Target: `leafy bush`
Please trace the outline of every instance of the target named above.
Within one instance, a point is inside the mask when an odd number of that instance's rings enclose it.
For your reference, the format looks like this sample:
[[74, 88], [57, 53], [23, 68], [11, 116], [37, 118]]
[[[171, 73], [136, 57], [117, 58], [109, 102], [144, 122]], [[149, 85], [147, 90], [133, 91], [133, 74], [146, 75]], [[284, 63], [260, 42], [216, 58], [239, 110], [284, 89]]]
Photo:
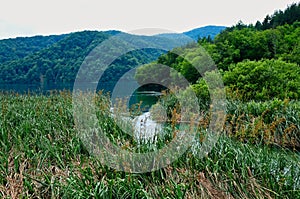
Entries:
[[224, 77], [224, 82], [228, 89], [230, 95], [234, 97], [245, 101], [250, 100], [270, 100], [274, 98], [285, 99], [285, 98], [294, 99], [299, 99], [300, 95], [300, 69], [297, 64], [289, 63], [279, 60], [262, 60], [257, 62], [253, 61], [246, 60], [237, 64], [233, 64], [229, 66], [229, 71], [225, 72]]

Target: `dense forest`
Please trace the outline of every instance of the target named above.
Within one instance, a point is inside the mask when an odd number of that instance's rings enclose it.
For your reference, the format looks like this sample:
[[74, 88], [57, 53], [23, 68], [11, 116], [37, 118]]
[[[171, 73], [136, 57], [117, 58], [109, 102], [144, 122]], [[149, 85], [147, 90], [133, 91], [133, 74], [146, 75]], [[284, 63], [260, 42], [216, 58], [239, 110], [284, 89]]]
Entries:
[[39, 51], [56, 43], [67, 36], [67, 35], [57, 35], [53, 36], [37, 36], [33, 37], [21, 38], [10, 39], [0, 40], [0, 62], [1, 64], [5, 62], [14, 60], [21, 59], [31, 54]]
[[[0, 40], [0, 83], [73, 83], [79, 68], [86, 56], [97, 46], [102, 42], [114, 35], [121, 33], [120, 31], [107, 31], [103, 32], [93, 31], [82, 31], [63, 35], [53, 36], [38, 36], [34, 37]], [[128, 53], [123, 55], [113, 62], [101, 80], [106, 81], [116, 81], [127, 71], [141, 64], [148, 63], [157, 59], [165, 51], [150, 49], [142, 50]], [[189, 31], [184, 34], [189, 35], [193, 38], [198, 38], [204, 36], [208, 36], [213, 37], [226, 27], [209, 26]], [[143, 39], [152, 42], [157, 42], [156, 38], [136, 36], [136, 39]], [[174, 42], [176, 38], [168, 34], [157, 36], [167, 39], [172, 39]], [[187, 42], [183, 40], [178, 40], [177, 46], [183, 45]], [[118, 52], [118, 49], [114, 49], [115, 52], [107, 52], [113, 54]]]
[[[211, 57], [222, 74], [224, 83], [226, 87], [228, 95], [245, 101], [252, 100], [269, 100], [275, 97], [281, 99], [299, 99], [300, 95], [300, 36], [300, 18], [299, 14], [300, 4], [293, 4], [284, 11], [277, 11], [271, 16], [266, 16], [268, 23], [265, 18], [261, 27], [250, 25], [245, 25], [240, 22], [235, 26], [225, 29], [213, 39], [208, 37], [200, 38], [197, 43], [187, 45], [187, 46], [173, 50], [159, 57], [157, 61], [139, 68], [136, 75], [137, 80], [141, 82], [154, 71], [158, 69], [160, 63], [172, 67], [178, 71], [192, 84], [195, 91], [203, 98], [208, 99], [207, 87], [200, 74], [192, 65], [203, 64], [206, 60], [200, 57], [201, 53], [194, 53], [204, 48]], [[183, 57], [173, 52], [182, 51]], [[193, 62], [187, 61], [186, 57]], [[168, 77], [172, 77], [171, 73]]]
[[[105, 32], [89, 31], [84, 31], [82, 32], [72, 33], [66, 36], [57, 42], [47, 46], [42, 50], [35, 52], [32, 49], [32, 53], [28, 52], [29, 56], [23, 56], [18, 59], [14, 59], [3, 63], [1, 73], [0, 75], [2, 83], [38, 83], [42, 81], [46, 83], [73, 83], [79, 68], [86, 56], [97, 46], [102, 42], [118, 32], [116, 31]], [[138, 64], [140, 64], [146, 61], [153, 61], [163, 52], [156, 52], [151, 51], [151, 53], [135, 52], [131, 52], [120, 57], [112, 63], [109, 69], [105, 73], [105, 77], [102, 81], [109, 81], [112, 79], [118, 79], [126, 72]], [[116, 54], [119, 49], [114, 49]], [[34, 49], [36, 46], [30, 46]], [[97, 66], [97, 62], [93, 64]]]

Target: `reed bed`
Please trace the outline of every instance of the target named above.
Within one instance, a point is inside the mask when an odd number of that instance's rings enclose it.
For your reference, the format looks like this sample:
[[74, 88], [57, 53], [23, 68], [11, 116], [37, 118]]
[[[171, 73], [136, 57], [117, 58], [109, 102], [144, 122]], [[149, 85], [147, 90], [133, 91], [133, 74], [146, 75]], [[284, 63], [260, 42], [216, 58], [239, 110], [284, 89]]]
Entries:
[[[10, 92], [0, 93], [0, 194], [0, 198], [300, 198], [300, 156], [297, 150], [299, 142], [299, 101], [275, 101], [262, 103], [254, 102], [246, 103], [228, 102], [227, 118], [224, 128], [224, 132], [211, 152], [205, 157], [197, 158], [197, 153], [191, 149], [187, 151], [177, 160], [168, 166], [159, 170], [146, 173], [137, 174], [116, 171], [100, 163], [98, 159], [90, 154], [77, 135], [72, 106], [72, 93], [64, 91], [42, 95], [34, 93], [20, 94]], [[152, 151], [151, 142], [139, 146], [133, 136], [124, 133], [116, 124], [113, 118], [107, 117], [110, 107], [110, 103], [106, 95], [98, 93], [95, 98], [99, 123], [113, 142], [131, 151]], [[172, 128], [166, 127], [166, 137], [159, 137], [155, 147], [161, 147], [171, 138]]]

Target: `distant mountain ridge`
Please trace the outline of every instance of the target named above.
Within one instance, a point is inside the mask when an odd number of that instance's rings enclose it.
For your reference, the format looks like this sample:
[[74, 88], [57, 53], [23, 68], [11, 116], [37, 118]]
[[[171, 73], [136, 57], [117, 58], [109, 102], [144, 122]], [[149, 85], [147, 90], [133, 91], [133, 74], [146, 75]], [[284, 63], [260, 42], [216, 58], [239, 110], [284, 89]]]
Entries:
[[[165, 46], [167, 50], [184, 45], [191, 42], [193, 37], [194, 40], [200, 37], [205, 37], [209, 35], [213, 37], [221, 31], [223, 27], [212, 26], [202, 27], [183, 33], [189, 37], [181, 38], [185, 36], [182, 34], [171, 35], [167, 34], [152, 36], [141, 36], [133, 35], [114, 30], [106, 31], [84, 31], [60, 35], [45, 36], [23, 37], [12, 39], [8, 39], [0, 40], [0, 83], [38, 83], [42, 82], [57, 83], [69, 83], [73, 82], [80, 66], [87, 55], [97, 46], [102, 42], [111, 37], [120, 33], [129, 38], [139, 41], [139, 39], [143, 42], [157, 43], [161, 46]], [[157, 59], [164, 52], [160, 50], [147, 49], [142, 52], [132, 52], [121, 57], [112, 64], [112, 68], [106, 72], [106, 81], [119, 78], [127, 71], [141, 64], [148, 63]], [[119, 50], [117, 48], [113, 50], [117, 53]], [[110, 50], [108, 53], [112, 53]], [[97, 66], [96, 62], [94, 65]], [[164, 38], [159, 38], [161, 36]]]
[[192, 29], [192, 30], [181, 33], [166, 33], [158, 34], [157, 36], [173, 39], [184, 39], [185, 37], [189, 37], [195, 41], [197, 41], [199, 38], [208, 37], [208, 36], [212, 38], [212, 39], [219, 33], [227, 28], [226, 26], [220, 26], [208, 25], [210, 26], [206, 26], [198, 28]]
[[191, 31], [183, 32], [183, 34], [184, 34], [194, 39], [194, 40], [198, 40], [199, 38], [211, 36], [209, 37], [213, 38], [222, 31], [228, 27], [224, 26], [220, 26], [208, 25], [210, 26], [206, 26], [190, 30]]

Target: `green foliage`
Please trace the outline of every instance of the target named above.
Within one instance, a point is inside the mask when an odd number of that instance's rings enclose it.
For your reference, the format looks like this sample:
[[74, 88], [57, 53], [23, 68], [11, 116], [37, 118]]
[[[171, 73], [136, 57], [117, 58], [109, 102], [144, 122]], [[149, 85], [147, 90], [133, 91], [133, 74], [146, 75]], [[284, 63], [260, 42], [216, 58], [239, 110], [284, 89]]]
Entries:
[[[194, 91], [196, 94], [196, 95], [201, 102], [208, 105], [210, 101], [210, 95], [207, 84], [206, 83], [204, 79], [202, 78], [198, 80], [197, 83], [192, 85], [192, 87]], [[201, 104], [200, 102], [199, 104]]]
[[[1, 69], [0, 74], [0, 83], [39, 83], [43, 82], [56, 83], [72, 83], [75, 79], [80, 66], [87, 55], [98, 45], [103, 41], [107, 39], [112, 35], [118, 33], [113, 31], [102, 32], [94, 31], [83, 31], [61, 36], [60, 40], [54, 43], [44, 42], [46, 46], [42, 48], [44, 44], [42, 42], [39, 50], [29, 52], [24, 56], [8, 58], [12, 60], [5, 62], [0, 62]], [[121, 56], [113, 62], [105, 72], [102, 81], [116, 81], [126, 72], [136, 66], [141, 64], [148, 63], [155, 60], [163, 51], [152, 49], [144, 49], [146, 50], [133, 51]], [[35, 49], [35, 44], [37, 38], [28, 38], [21, 42]], [[90, 61], [91, 69], [97, 70], [101, 69], [96, 56]], [[120, 49], [114, 48], [111, 53], [116, 53], [120, 52]], [[86, 79], [94, 74], [87, 70], [87, 75]], [[12, 40], [13, 43], [18, 41]]]
[[224, 77], [224, 83], [228, 88], [231, 94], [240, 99], [245, 100], [270, 100], [274, 98], [285, 99], [285, 98], [294, 99], [299, 99], [300, 93], [299, 86], [300, 88], [300, 69], [297, 64], [289, 63], [279, 60], [247, 61], [247, 60], [237, 64], [233, 64], [229, 67], [229, 71], [225, 72]]
[[[84, 31], [62, 35], [45, 37], [40, 36], [25, 38], [8, 39], [0, 41], [0, 83], [73, 83], [79, 68], [84, 59], [89, 53], [93, 49], [103, 41], [113, 35], [120, 33], [119, 31], [108, 31], [104, 32], [92, 31]], [[137, 66], [156, 60], [164, 51], [156, 49], [144, 49], [138, 51], [130, 52], [125, 55], [123, 55], [113, 62], [104, 75], [105, 76], [101, 81], [109, 81], [116, 82], [124, 73]], [[199, 33], [199, 30], [191, 31], [185, 34], [190, 34], [194, 37], [199, 36], [207, 36], [208, 33], [213, 36], [220, 32], [224, 27], [213, 27], [205, 27]], [[90, 62], [92, 69], [100, 70], [96, 58]], [[141, 36], [146, 41], [153, 42], [157, 42], [156, 38], [145, 37]], [[109, 53], [116, 54], [122, 49], [110, 49]], [[186, 44], [178, 39], [178, 44]], [[92, 77], [91, 71], [85, 72]], [[165, 43], [165, 47], [170, 44]]]
[[[179, 74], [186, 78], [192, 85], [199, 98], [207, 102], [208, 95], [204, 80], [198, 79], [202, 77], [199, 72], [206, 72], [212, 64], [207, 57], [206, 54], [210, 55], [217, 65], [224, 77], [224, 81], [230, 96], [244, 100], [268, 100], [275, 97], [281, 99], [287, 98], [292, 99], [299, 99], [299, 61], [300, 27], [298, 21], [290, 25], [279, 26], [275, 29], [271, 29], [260, 31], [253, 28], [247, 28], [235, 29], [232, 31], [225, 31], [218, 35], [213, 42], [203, 39], [199, 40], [197, 45], [191, 44], [182, 48], [178, 48], [159, 57], [157, 63], [166, 65], [176, 70], [165, 76], [166, 78], [175, 77]], [[142, 67], [137, 72], [137, 78], [141, 81], [142, 79], [154, 77], [159, 68], [155, 69], [156, 63]], [[201, 45], [206, 51], [205, 53], [199, 45]], [[179, 54], [184, 56], [177, 56]]]
[[256, 26], [257, 29], [261, 29], [263, 30], [268, 29], [287, 24], [292, 24], [297, 21], [299, 22], [300, 20], [300, 3], [294, 3], [290, 5], [284, 11], [278, 10], [280, 11], [275, 11], [273, 15], [271, 16], [267, 15], [261, 24], [261, 26]]
[[138, 68], [135, 75], [135, 79], [142, 85], [147, 84], [154, 83], [162, 85], [168, 85], [171, 77], [170, 76], [170, 70], [169, 68], [157, 63], [151, 63], [149, 64], [143, 65]]
[[25, 37], [21, 37], [13, 39], [8, 39], [0, 40], [0, 63], [4, 63], [5, 62], [14, 60], [21, 59], [31, 54], [39, 51], [58, 42], [66, 37], [68, 35], [54, 35], [52, 36], [45, 36]]
[[227, 28], [214, 38], [213, 42], [204, 41], [203, 39], [198, 41], [210, 54], [216, 63], [219, 69], [228, 70], [228, 66], [233, 63], [237, 63], [246, 59], [253, 60], [259, 60], [265, 58], [270, 59], [274, 58], [276, 59], [281, 58], [284, 60], [300, 64], [299, 59], [299, 50], [300, 36], [299, 38], [300, 31], [299, 27], [300, 17], [300, 3], [295, 3], [287, 7], [286, 11], [277, 11], [271, 16], [267, 15], [263, 22], [257, 22], [254, 27], [252, 24], [246, 25], [239, 21], [237, 25]]
[[180, 112], [180, 105], [179, 100], [176, 96], [174, 92], [163, 92], [163, 94], [159, 100], [159, 102], [157, 104], [161, 107], [163, 107], [166, 112], [166, 117], [169, 119], [171, 119], [173, 115], [173, 111], [176, 110], [176, 112]]
[[[255, 27], [245, 25], [241, 22], [235, 27], [222, 32], [215, 40], [201, 38], [198, 43], [204, 47], [222, 70], [223, 77], [230, 97], [241, 101], [228, 100], [227, 105], [227, 115], [224, 130], [225, 135], [221, 135], [212, 151], [204, 157], [197, 158], [203, 142], [203, 135], [208, 135], [209, 113], [204, 107], [204, 117], [199, 124], [199, 139], [195, 138], [190, 149], [177, 160], [167, 167], [157, 171], [140, 174], [118, 172], [102, 164], [94, 157], [90, 155], [77, 135], [77, 128], [74, 122], [72, 104], [72, 97], [70, 92], [51, 93], [47, 96], [32, 94], [21, 95], [14, 93], [0, 93], [0, 198], [7, 198], [165, 198], [300, 198], [300, 183], [299, 154], [300, 142], [299, 133], [300, 125], [299, 114], [300, 110], [299, 99], [300, 94], [299, 41], [300, 27], [298, 22], [293, 22], [299, 18], [299, 5], [293, 5], [285, 11], [266, 17], [263, 23], [257, 23]], [[30, 44], [34, 41], [21, 39], [19, 53], [13, 54], [15, 49], [1, 46], [0, 53], [6, 53], [7, 57], [1, 57], [1, 82], [38, 82], [44, 79], [55, 82], [68, 82], [74, 80], [76, 71], [84, 58], [94, 47], [115, 32], [103, 33], [87, 31], [60, 37], [39, 38], [42, 45]], [[160, 106], [153, 107], [159, 110], [166, 110], [166, 116], [177, 124], [181, 113], [179, 101], [189, 96], [191, 87], [199, 99], [200, 106], [208, 107], [211, 94], [218, 94], [218, 90], [212, 89], [220, 83], [214, 80], [218, 74], [207, 70], [212, 63], [200, 47], [194, 44], [189, 44], [183, 48], [179, 48], [159, 57], [157, 61], [143, 66], [138, 69], [136, 77], [140, 83], [144, 80], [151, 81], [175, 78], [177, 74], [165, 70], [160, 66], [168, 65], [194, 84], [176, 96], [168, 90], [160, 100]], [[110, 103], [108, 98], [100, 93], [95, 96], [96, 112], [100, 126], [112, 142], [129, 151], [144, 152], [159, 149], [170, 141], [176, 133], [176, 128], [166, 125], [164, 129], [168, 134], [157, 136], [158, 144], [143, 144], [138, 146], [131, 133], [125, 133], [110, 116]], [[117, 59], [108, 71], [105, 81], [121, 75], [131, 67], [149, 61], [160, 54], [151, 51], [131, 52]], [[2, 42], [16, 42], [16, 39]], [[211, 89], [205, 81], [210, 81]], [[296, 99], [291, 101], [285, 98]]]
[[265, 58], [271, 59], [274, 58], [279, 58], [299, 64], [298, 55], [300, 39], [298, 35], [300, 34], [300, 27], [298, 22], [293, 23], [295, 24], [289, 25], [279, 26], [275, 29], [270, 29], [263, 31], [259, 31], [253, 28], [235, 29], [231, 31], [225, 31], [216, 37], [213, 44], [199, 43], [207, 49], [218, 66], [220, 68], [224, 70], [228, 70], [228, 66], [233, 63], [237, 63], [246, 59], [253, 60], [259, 60]]
[[[208, 53], [201, 47], [197, 43], [192, 43], [182, 48], [176, 48], [163, 55], [160, 56], [156, 62], [143, 66], [138, 69], [136, 73], [136, 77], [139, 82], [144, 81], [153, 77], [160, 76], [166, 81], [170, 81], [174, 82], [178, 85], [181, 85], [181, 83], [186, 82], [192, 84], [196, 83], [199, 78], [207, 71], [214, 69], [214, 64]], [[160, 74], [162, 65], [166, 67], [173, 68], [169, 70], [164, 70], [164, 73]], [[170, 80], [167, 79], [170, 78]]]
[[299, 115], [300, 111], [300, 105], [299, 101], [292, 101], [286, 100], [274, 99], [270, 101], [260, 102], [250, 101], [246, 103], [245, 102], [229, 100], [227, 103], [227, 115], [225, 129], [226, 134], [232, 137], [234, 137], [243, 142], [260, 143], [267, 145], [276, 145], [293, 149], [300, 149], [300, 139], [299, 135], [300, 125]]
[[0, 72], [0, 83], [39, 83], [43, 79], [47, 82], [71, 82], [75, 79], [78, 68], [86, 55], [98, 44], [108, 37], [110, 35], [93, 31], [84, 31], [86, 32], [71, 33], [59, 41], [37, 52], [28, 55], [22, 58], [1, 64], [2, 69]]
[[[71, 93], [66, 92], [54, 93], [45, 96], [33, 94], [20, 95], [12, 93], [0, 93], [1, 104], [0, 115], [1, 120], [0, 143], [0, 198], [7, 198], [11, 197], [18, 198], [137, 198], [214, 198], [218, 196], [225, 198], [277, 198], [299, 198], [299, 178], [300, 174], [299, 165], [299, 153], [278, 147], [272, 147], [259, 144], [242, 143], [234, 139], [221, 135], [215, 146], [209, 154], [201, 158], [197, 157], [198, 149], [196, 144], [176, 161], [165, 168], [152, 172], [135, 174], [116, 171], [104, 165], [96, 158], [87, 152], [81, 141], [77, 136], [77, 128], [74, 124]], [[259, 104], [253, 102], [249, 104], [232, 103], [227, 111], [234, 116], [228, 118], [228, 122], [232, 121], [234, 125], [239, 124], [234, 132], [242, 132], [242, 126], [248, 126], [252, 121], [246, 119], [250, 115], [265, 119], [265, 123], [273, 123], [266, 120], [273, 115], [280, 117], [285, 116], [286, 123], [279, 124], [278, 128], [294, 124], [299, 128], [299, 117], [294, 117], [300, 112], [292, 112], [295, 110], [299, 111], [299, 102], [289, 102], [277, 101], [269, 103]], [[95, 97], [100, 127], [114, 134], [116, 140], [122, 140], [130, 135], [120, 132], [114, 121], [103, 117], [103, 113], [109, 110], [109, 103], [104, 95], [99, 94]], [[132, 147], [131, 143], [117, 143], [126, 149]], [[271, 113], [264, 114], [265, 109], [270, 109]], [[297, 131], [290, 128], [289, 130], [297, 135]], [[243, 134], [238, 134], [237, 139], [241, 138]], [[195, 140], [200, 144], [202, 140]]]
[[290, 25], [298, 21], [299, 23], [300, 19], [300, 3], [293, 3], [287, 7], [284, 11], [280, 10], [276, 10], [272, 15], [267, 15], [264, 19], [263, 21], [257, 21], [255, 25], [252, 24], [248, 25], [242, 24], [244, 23], [240, 21], [235, 25], [231, 27], [226, 28], [225, 32], [226, 31], [232, 31], [238, 29], [240, 30], [246, 28], [254, 28], [257, 30], [262, 30], [273, 29], [279, 26], [285, 25], [288, 24]]
[[[204, 48], [214, 61], [224, 77], [225, 84], [230, 95], [243, 100], [268, 100], [276, 97], [280, 99], [288, 98], [291, 99], [299, 99], [299, 80], [300, 28], [297, 11], [299, 4], [292, 4], [283, 12], [277, 12], [268, 20], [277, 25], [272, 25], [272, 29], [264, 28], [268, 22], [256, 24], [262, 28], [257, 28], [251, 25], [247, 26], [240, 22], [235, 26], [225, 30], [215, 37], [213, 41], [208, 38], [203, 38], [198, 40], [198, 44]], [[190, 44], [181, 48], [174, 49], [166, 54], [159, 57], [157, 63], [166, 65], [176, 70], [169, 76], [174, 77], [179, 73], [189, 81], [200, 99], [207, 101], [208, 95], [204, 80], [197, 80], [202, 76], [197, 70], [198, 68], [202, 72], [206, 71], [205, 65], [211, 65], [211, 63], [205, 61], [205, 57], [201, 57], [202, 52], [200, 47], [194, 44]], [[137, 71], [138, 76], [142, 78], [142, 74], [153, 74], [154, 70], [150, 71], [150, 67], [146, 66], [142, 69]], [[150, 72], [148, 73], [146, 67], [149, 68]], [[178, 53], [185, 56], [178, 56]], [[199, 66], [196, 70], [195, 65]], [[295, 15], [291, 16], [293, 12]]]

